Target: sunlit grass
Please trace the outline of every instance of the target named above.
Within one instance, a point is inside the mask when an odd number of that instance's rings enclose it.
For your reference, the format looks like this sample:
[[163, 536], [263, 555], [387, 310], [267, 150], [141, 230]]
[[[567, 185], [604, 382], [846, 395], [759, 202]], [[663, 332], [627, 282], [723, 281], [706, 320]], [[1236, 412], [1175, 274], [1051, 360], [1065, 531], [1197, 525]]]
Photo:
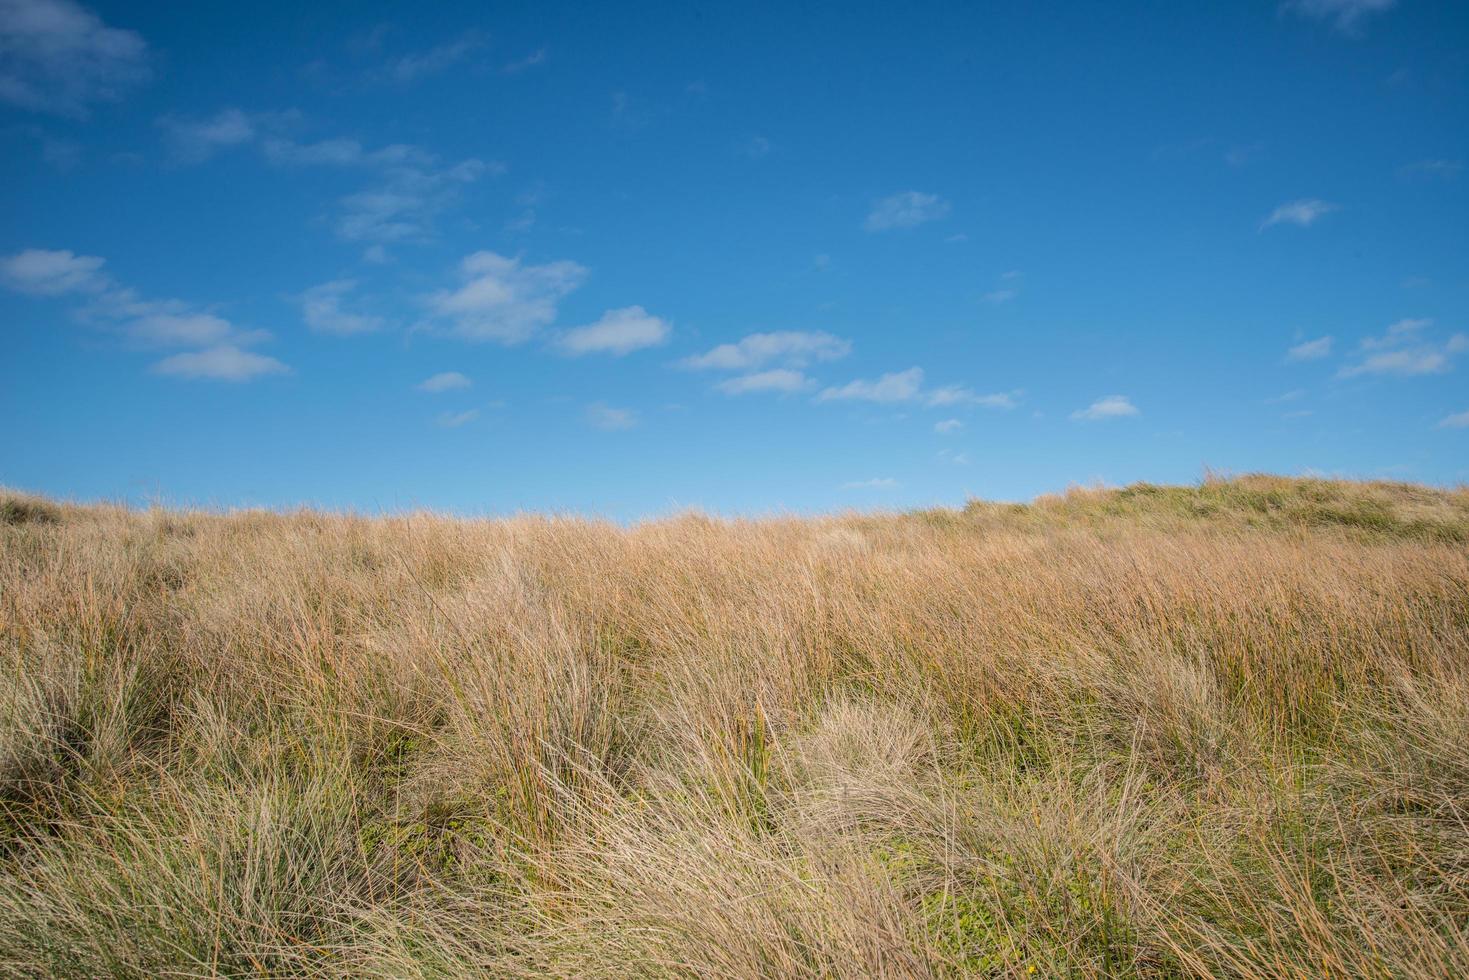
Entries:
[[629, 527], [571, 519], [460, 520], [425, 514], [370, 519], [309, 512], [216, 514], [71, 506], [0, 491], [0, 975], [27, 976], [1383, 976], [1469, 976], [1469, 493], [1406, 485], [1253, 476], [1192, 486], [1081, 490], [1027, 505], [972, 504], [962, 510], [744, 522], [686, 515]]

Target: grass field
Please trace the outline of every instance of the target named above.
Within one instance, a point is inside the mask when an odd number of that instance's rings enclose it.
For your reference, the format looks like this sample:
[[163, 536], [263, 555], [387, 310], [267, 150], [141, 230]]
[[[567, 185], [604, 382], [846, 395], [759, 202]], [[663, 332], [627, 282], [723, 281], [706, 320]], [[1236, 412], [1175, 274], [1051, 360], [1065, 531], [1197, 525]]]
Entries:
[[552, 516], [470, 521], [426, 514], [365, 518], [311, 512], [223, 514], [72, 506], [0, 493], [0, 974], [7, 976], [823, 976], [1469, 977], [1469, 491], [1257, 476], [1176, 487], [1081, 490], [1031, 503], [897, 514], [733, 521], [691, 514], [630, 526]]

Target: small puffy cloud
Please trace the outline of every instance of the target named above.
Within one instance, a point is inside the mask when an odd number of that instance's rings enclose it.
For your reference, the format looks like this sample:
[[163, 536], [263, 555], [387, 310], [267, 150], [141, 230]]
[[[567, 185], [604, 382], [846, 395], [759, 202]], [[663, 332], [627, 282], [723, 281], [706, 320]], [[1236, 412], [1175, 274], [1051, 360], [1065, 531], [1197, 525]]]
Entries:
[[467, 424], [477, 419], [480, 413], [476, 408], [459, 412], [446, 412], [439, 415], [435, 420], [437, 425], [446, 428], [456, 428]]
[[1469, 339], [1462, 334], [1455, 334], [1441, 342], [1426, 338], [1423, 334], [1434, 321], [1424, 318], [1405, 318], [1392, 323], [1381, 336], [1364, 338], [1359, 345], [1363, 355], [1354, 363], [1343, 367], [1337, 377], [1346, 378], [1375, 374], [1405, 377], [1442, 373], [1451, 369], [1453, 358], [1469, 347]]
[[857, 379], [842, 386], [828, 387], [816, 397], [819, 402], [850, 400], [870, 401], [880, 403], [892, 403], [908, 401], [917, 397], [922, 389], [924, 373], [920, 368], [915, 367], [904, 371], [885, 374], [874, 380]]
[[963, 423], [960, 419], [950, 418], [935, 423], [934, 427], [934, 431], [940, 434], [951, 434], [960, 431], [963, 427]]
[[615, 356], [622, 356], [639, 349], [665, 344], [673, 330], [666, 320], [650, 314], [641, 306], [629, 307], [606, 311], [598, 321], [592, 324], [567, 330], [557, 341], [557, 345], [567, 354], [609, 353]]
[[883, 490], [894, 489], [899, 486], [898, 481], [890, 477], [875, 477], [871, 479], [852, 481], [842, 484], [841, 489], [848, 490]]
[[1303, 17], [1330, 22], [1335, 29], [1346, 34], [1355, 34], [1359, 32], [1363, 20], [1372, 14], [1388, 11], [1396, 5], [1396, 0], [1286, 0], [1282, 8]]
[[911, 190], [892, 195], [877, 202], [865, 220], [864, 227], [869, 231], [880, 231], [912, 228], [924, 223], [944, 218], [950, 212], [950, 203], [936, 195]]
[[451, 390], [471, 387], [472, 381], [465, 375], [454, 370], [433, 375], [421, 382], [416, 386], [418, 390], [429, 393], [440, 393]]
[[1337, 205], [1318, 199], [1302, 199], [1280, 205], [1261, 223], [1261, 230], [1280, 224], [1290, 224], [1302, 227], [1308, 227], [1325, 215], [1339, 209]]
[[166, 358], [153, 366], [155, 373], [178, 378], [220, 380], [234, 382], [247, 381], [264, 375], [286, 373], [290, 369], [276, 359], [244, 350], [232, 345], [222, 345], [202, 351], [176, 354]]
[[1286, 354], [1286, 360], [1291, 362], [1320, 359], [1327, 357], [1331, 352], [1334, 338], [1329, 335], [1300, 343], [1289, 348]]
[[184, 163], [199, 163], [206, 160], [219, 150], [246, 144], [254, 141], [257, 131], [255, 121], [240, 109], [228, 108], [211, 117], [197, 120], [190, 120], [167, 116], [158, 120], [158, 126], [163, 129], [170, 150], [177, 161]]
[[127, 91], [149, 78], [147, 45], [142, 37], [134, 31], [107, 26], [94, 12], [70, 0], [0, 0], [0, 100], [24, 109], [78, 118], [85, 117], [92, 103], [120, 100]]
[[1438, 424], [1440, 428], [1452, 428], [1456, 429], [1469, 428], [1469, 410], [1450, 415], [1441, 420]]
[[785, 331], [751, 334], [732, 344], [722, 344], [703, 354], [687, 358], [680, 362], [681, 366], [694, 369], [749, 370], [772, 363], [799, 369], [814, 361], [831, 361], [847, 356], [852, 348], [849, 341], [824, 332]]
[[972, 461], [967, 452], [956, 451], [945, 448], [940, 450], [936, 455], [936, 459], [946, 464], [964, 466], [970, 465]]
[[486, 250], [467, 255], [460, 263], [459, 273], [462, 283], [457, 289], [438, 292], [429, 297], [428, 304], [433, 318], [445, 324], [452, 335], [473, 341], [493, 341], [508, 345], [523, 343], [555, 320], [559, 301], [582, 284], [588, 271], [582, 266], [567, 259], [536, 266]]
[[28, 249], [0, 259], [0, 280], [6, 287], [15, 291], [42, 296], [55, 296], [76, 292], [94, 292], [106, 287], [108, 280], [101, 270], [106, 261], [99, 257], [78, 255], [68, 250]]
[[793, 393], [808, 389], [814, 383], [799, 370], [784, 368], [779, 368], [731, 378], [715, 385], [715, 389], [725, 394], [734, 395], [768, 392]]
[[1072, 412], [1071, 419], [1080, 421], [1098, 421], [1140, 415], [1140, 413], [1127, 396], [1119, 395], [1112, 395], [1098, 399], [1086, 408]]
[[589, 424], [596, 428], [609, 431], [625, 430], [634, 427], [637, 423], [637, 414], [633, 409], [613, 407], [600, 402], [589, 405], [586, 410], [586, 418]]
[[384, 321], [380, 317], [350, 312], [342, 308], [343, 297], [357, 286], [355, 280], [343, 279], [325, 283], [307, 290], [301, 298], [303, 317], [308, 327], [315, 332], [344, 336], [375, 331], [382, 327]]

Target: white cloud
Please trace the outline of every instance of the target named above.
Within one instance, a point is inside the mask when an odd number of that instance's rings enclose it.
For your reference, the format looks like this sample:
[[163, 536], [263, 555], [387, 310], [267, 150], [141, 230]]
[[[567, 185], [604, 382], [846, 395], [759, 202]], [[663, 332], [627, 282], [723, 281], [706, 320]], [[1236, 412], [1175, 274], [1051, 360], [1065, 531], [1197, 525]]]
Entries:
[[967, 452], [956, 451], [945, 448], [940, 450], [935, 456], [938, 460], [947, 464], [965, 466], [970, 465], [972, 461]]
[[170, 116], [161, 117], [156, 124], [163, 130], [172, 155], [180, 162], [193, 164], [205, 161], [218, 150], [252, 143], [257, 134], [256, 122], [248, 115], [237, 108], [226, 108], [211, 118], [191, 120]]
[[1337, 205], [1317, 199], [1301, 199], [1278, 206], [1261, 224], [1261, 230], [1280, 224], [1291, 224], [1303, 227], [1310, 226], [1325, 215], [1339, 209]]
[[158, 374], [189, 379], [205, 379], [241, 382], [265, 375], [289, 372], [289, 368], [274, 358], [242, 350], [232, 345], [222, 345], [202, 351], [176, 354], [166, 358], [154, 365], [153, 370]]
[[897, 488], [900, 484], [892, 477], [875, 477], [866, 480], [852, 481], [842, 484], [841, 489], [848, 490], [884, 490]]
[[457, 428], [476, 420], [480, 413], [476, 408], [460, 412], [446, 412], [439, 415], [436, 419], [436, 425], [447, 428]]
[[1438, 424], [1440, 428], [1469, 428], [1469, 411], [1465, 411], [1458, 413], [1449, 415], [1443, 419]]
[[622, 356], [635, 350], [665, 344], [673, 330], [667, 321], [649, 314], [641, 305], [606, 311], [596, 323], [568, 330], [557, 340], [557, 345], [568, 354], [577, 355], [599, 352]]
[[230, 321], [211, 313], [198, 311], [181, 313], [157, 312], [144, 315], [131, 322], [127, 328], [129, 334], [138, 342], [161, 346], [204, 346], [221, 344], [227, 341], [242, 342]]
[[752, 159], [759, 159], [768, 155], [772, 148], [770, 140], [763, 136], [756, 135], [751, 137], [742, 144], [741, 152]]
[[378, 330], [384, 325], [381, 317], [349, 312], [342, 308], [342, 297], [356, 287], [355, 280], [343, 279], [325, 283], [307, 290], [301, 298], [304, 320], [310, 329], [317, 332], [345, 336]]
[[716, 390], [729, 395], [737, 395], [761, 392], [771, 392], [792, 393], [806, 390], [814, 383], [800, 371], [786, 368], [778, 368], [752, 374], [739, 376], [722, 381], [714, 386]]
[[865, 220], [864, 227], [869, 231], [879, 231], [911, 228], [927, 222], [944, 218], [950, 212], [950, 203], [936, 195], [911, 190], [892, 195], [877, 202]]
[[1337, 30], [1347, 34], [1354, 34], [1359, 32], [1362, 21], [1369, 15], [1389, 10], [1395, 6], [1397, 0], [1286, 0], [1281, 8], [1317, 20], [1330, 21]]
[[1011, 301], [1019, 296], [1019, 291], [1015, 289], [1000, 289], [985, 293], [983, 299], [987, 302], [996, 305]]
[[1359, 348], [1367, 354], [1355, 363], [1342, 367], [1337, 377], [1348, 378], [1369, 374], [1412, 376], [1441, 373], [1451, 370], [1453, 357], [1469, 348], [1469, 338], [1457, 333], [1440, 343], [1426, 338], [1422, 334], [1434, 321], [1426, 318], [1405, 318], [1392, 323], [1381, 337], [1363, 338]]
[[36, 295], [55, 296], [73, 292], [90, 292], [105, 288], [108, 280], [101, 270], [105, 260], [100, 257], [77, 255], [68, 250], [28, 249], [0, 260], [0, 280], [6, 287], [16, 291]]
[[1334, 338], [1328, 335], [1298, 344], [1289, 348], [1286, 354], [1286, 361], [1297, 361], [1321, 359], [1328, 356], [1331, 352]]
[[455, 389], [469, 388], [473, 382], [465, 375], [459, 372], [449, 371], [433, 375], [421, 382], [416, 386], [418, 390], [430, 393], [439, 393]]
[[609, 431], [624, 430], [629, 429], [637, 424], [637, 414], [633, 409], [613, 407], [600, 402], [588, 406], [586, 410], [586, 416], [588, 423], [597, 428]]
[[439, 292], [429, 297], [429, 306], [434, 317], [447, 323], [451, 333], [467, 340], [482, 341], [490, 340], [509, 345], [524, 342], [555, 320], [559, 301], [582, 284], [588, 271], [583, 266], [567, 260], [532, 266], [490, 251], [479, 251], [461, 260], [459, 274], [464, 283], [456, 290]]
[[1112, 395], [1098, 399], [1086, 408], [1072, 413], [1070, 418], [1081, 421], [1098, 421], [1140, 415], [1139, 411], [1125, 395]]
[[137, 32], [107, 26], [95, 13], [69, 0], [0, 0], [0, 100], [25, 109], [79, 118], [84, 117], [92, 103], [118, 100], [130, 89], [148, 79], [147, 44]]
[[703, 354], [687, 358], [680, 362], [683, 367], [697, 369], [747, 370], [772, 363], [795, 368], [803, 367], [814, 361], [827, 361], [839, 359], [848, 355], [852, 349], [849, 341], [824, 332], [807, 332], [788, 331], [751, 334], [732, 344], [722, 344]]
[[935, 432], [942, 434], [950, 434], [958, 431], [963, 428], [963, 423], [960, 419], [950, 418], [935, 423], [934, 428]]
[[843, 386], [826, 388], [817, 397], [817, 401], [858, 400], [885, 403], [909, 401], [917, 397], [922, 389], [924, 373], [920, 368], [915, 367], [904, 371], [885, 374], [874, 380], [857, 379]]

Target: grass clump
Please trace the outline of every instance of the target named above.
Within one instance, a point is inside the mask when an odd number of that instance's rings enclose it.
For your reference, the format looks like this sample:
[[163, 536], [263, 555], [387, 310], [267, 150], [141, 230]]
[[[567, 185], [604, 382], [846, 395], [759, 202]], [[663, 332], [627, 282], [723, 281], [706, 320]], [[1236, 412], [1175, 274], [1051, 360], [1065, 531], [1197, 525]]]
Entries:
[[421, 514], [371, 519], [309, 512], [213, 514], [56, 505], [8, 494], [0, 504], [0, 976], [1253, 977], [1257, 976], [1469, 976], [1469, 496], [1410, 485], [1253, 476], [1186, 487], [1141, 486], [911, 515], [724, 521], [693, 514], [626, 527], [564, 517], [471, 522]]

